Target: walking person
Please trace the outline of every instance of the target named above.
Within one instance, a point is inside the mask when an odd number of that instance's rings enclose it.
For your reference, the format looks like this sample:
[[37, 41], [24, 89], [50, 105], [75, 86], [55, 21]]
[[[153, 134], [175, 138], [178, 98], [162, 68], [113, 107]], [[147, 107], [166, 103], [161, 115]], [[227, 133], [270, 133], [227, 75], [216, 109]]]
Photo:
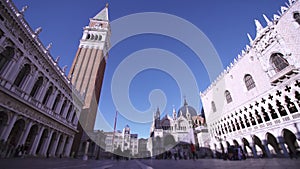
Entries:
[[196, 150], [194, 145], [191, 141], [190, 146], [193, 160], [195, 161], [196, 157]]

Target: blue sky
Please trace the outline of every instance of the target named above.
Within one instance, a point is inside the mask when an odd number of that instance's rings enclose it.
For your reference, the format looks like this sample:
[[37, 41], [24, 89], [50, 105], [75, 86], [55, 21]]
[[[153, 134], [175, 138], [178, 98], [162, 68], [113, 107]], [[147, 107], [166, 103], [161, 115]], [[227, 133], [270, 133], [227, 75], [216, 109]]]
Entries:
[[[274, 14], [278, 14], [280, 7], [288, 1], [281, 0], [277, 1], [271, 0], [247, 0], [243, 1], [237, 0], [213, 0], [209, 1], [199, 0], [166, 0], [162, 1], [156, 0], [130, 0], [114, 1], [92, 0], [53, 0], [49, 1], [43, 0], [38, 1], [26, 0], [12, 0], [20, 10], [25, 5], [30, 6], [25, 13], [25, 18], [33, 29], [41, 26], [43, 29], [39, 36], [46, 47], [52, 41], [51, 55], [55, 58], [61, 56], [59, 63], [61, 67], [68, 65], [67, 73], [68, 72], [78, 47], [82, 32], [84, 26], [88, 25], [89, 19], [93, 17], [109, 3], [109, 17], [111, 22], [121, 17], [136, 13], [147, 12], [157, 12], [170, 14], [181, 18], [191, 23], [204, 33], [213, 45], [225, 67], [234, 59], [249, 42], [247, 36], [247, 32], [254, 38], [256, 33], [255, 30], [254, 19], [258, 19], [264, 27], [266, 24], [261, 14], [265, 14], [268, 18], [272, 19]], [[198, 90], [196, 96], [201, 91], [205, 90], [211, 82], [207, 71], [203, 64], [195, 52], [182, 42], [174, 38], [158, 34], [151, 34], [136, 35], [126, 39], [115, 45], [111, 50], [109, 54], [101, 96], [99, 109], [108, 123], [113, 126], [114, 117], [117, 107], [112, 98], [111, 93], [112, 78], [120, 63], [135, 52], [147, 49], [158, 48], [171, 52], [181, 59], [188, 67], [192, 71], [195, 78]], [[183, 74], [179, 73], [175, 77], [170, 75], [166, 72], [156, 69], [148, 69], [138, 73], [132, 80], [127, 93], [134, 108], [142, 112], [147, 110], [154, 111], [159, 104], [152, 106], [148, 95], [154, 90], [159, 89], [164, 92], [167, 102], [164, 110], [161, 109], [163, 115], [172, 113], [172, 108], [179, 109], [183, 104], [183, 97], [187, 97], [187, 102], [200, 113], [201, 105], [200, 97], [192, 97], [180, 91], [181, 86], [177, 84], [177, 78], [182, 78]], [[120, 130], [128, 123], [133, 133], [138, 133], [140, 137], [149, 137], [150, 123], [146, 123], [132, 122], [132, 119], [123, 116], [124, 112], [120, 112], [116, 128]], [[172, 66], [175, 62], [170, 60], [170, 66], [178, 70], [182, 70], [186, 68], [177, 65]], [[193, 34], [184, 31], [180, 33], [189, 38], [194, 39]], [[132, 25], [126, 25], [126, 30], [140, 25], [138, 21]], [[96, 122], [95, 129], [101, 129], [101, 124]], [[112, 26], [112, 35], [117, 34]], [[160, 58], [155, 60], [160, 63]]]

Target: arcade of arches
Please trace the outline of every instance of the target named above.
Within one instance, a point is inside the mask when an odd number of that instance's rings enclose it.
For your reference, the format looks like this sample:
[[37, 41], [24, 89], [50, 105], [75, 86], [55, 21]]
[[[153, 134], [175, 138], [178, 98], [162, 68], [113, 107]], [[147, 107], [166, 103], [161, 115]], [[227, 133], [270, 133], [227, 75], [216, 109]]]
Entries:
[[56, 130], [41, 123], [39, 123], [31, 119], [24, 116], [9, 112], [5, 110], [0, 110], [0, 137], [2, 150], [0, 152], [1, 157], [12, 157], [18, 146], [23, 146], [26, 154], [28, 155], [41, 156], [69, 156], [71, 147], [73, 141], [73, 137], [61, 131]]
[[[231, 140], [221, 140], [219, 141], [219, 145], [215, 144], [215, 148], [218, 152], [218, 150], [223, 153], [227, 153], [226, 152], [227, 147], [232, 146], [241, 147], [244, 153], [249, 157], [283, 157], [296, 156], [299, 149], [299, 145], [300, 143], [296, 136], [290, 129], [284, 128], [278, 133], [281, 135], [275, 135], [271, 132], [267, 132], [263, 135], [262, 133], [257, 133], [259, 134], [245, 137], [241, 136], [240, 138]], [[265, 137], [260, 137], [263, 136]]]

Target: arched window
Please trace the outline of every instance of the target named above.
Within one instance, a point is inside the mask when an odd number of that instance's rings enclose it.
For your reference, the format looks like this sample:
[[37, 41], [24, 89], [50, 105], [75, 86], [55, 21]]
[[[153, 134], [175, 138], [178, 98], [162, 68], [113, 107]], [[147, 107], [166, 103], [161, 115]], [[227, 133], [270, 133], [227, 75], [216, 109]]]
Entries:
[[216, 112], [216, 108], [215, 103], [213, 100], [211, 103], [212, 111], [215, 112]]
[[31, 69], [29, 64], [25, 64], [21, 70], [19, 72], [14, 82], [14, 86], [15, 85], [18, 87], [20, 87], [30, 72]]
[[227, 89], [225, 92], [225, 96], [227, 103], [228, 103], [232, 102], [232, 98], [230, 93]]
[[256, 86], [254, 81], [251, 75], [247, 74], [244, 76], [244, 81], [247, 89], [248, 91], [255, 87]]
[[39, 77], [37, 81], [35, 83], [31, 91], [30, 95], [31, 97], [35, 97], [35, 96], [38, 92], [43, 83], [43, 77]]
[[52, 110], [54, 110], [54, 112], [60, 100], [61, 95], [59, 93], [56, 97], [56, 98], [52, 107]]
[[298, 24], [300, 25], [300, 13], [298, 12], [294, 12], [293, 15], [293, 17]]
[[70, 105], [66, 116], [66, 120], [68, 120], [73, 109], [73, 107], [74, 106]]
[[53, 89], [52, 85], [51, 87], [49, 87], [46, 93], [42, 102], [42, 104], [46, 104], [49, 98], [52, 93]]
[[15, 55], [14, 48], [10, 47], [6, 47], [4, 51], [0, 53], [0, 71], [4, 69], [4, 68], [11, 59], [12, 57], [13, 59], [14, 53]]
[[60, 115], [63, 115], [63, 113], [65, 109], [67, 102], [67, 100], [65, 100], [62, 106], [60, 111]]
[[283, 54], [279, 53], [275, 53], [271, 55], [270, 60], [271, 64], [277, 73], [278, 72], [279, 72], [289, 65], [289, 64], [287, 60], [283, 58]]
[[76, 112], [77, 111], [74, 111], [71, 121], [71, 123], [76, 124], [74, 125], [78, 125], [73, 122], [75, 122]]

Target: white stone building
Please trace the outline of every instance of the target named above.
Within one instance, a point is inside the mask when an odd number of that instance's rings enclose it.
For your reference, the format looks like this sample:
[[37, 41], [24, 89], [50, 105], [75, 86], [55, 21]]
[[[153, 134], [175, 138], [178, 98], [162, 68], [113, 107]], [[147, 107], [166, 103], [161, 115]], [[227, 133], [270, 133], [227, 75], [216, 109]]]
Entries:
[[161, 119], [161, 114], [159, 108], [154, 115], [154, 118], [152, 126], [150, 130], [150, 136], [148, 140], [148, 149], [152, 156], [158, 155], [163, 153], [170, 149], [179, 143], [184, 143], [189, 144], [191, 143], [195, 144], [195, 139], [194, 126], [196, 121], [193, 121], [193, 117], [197, 117], [197, 113], [195, 109], [187, 104], [185, 100], [184, 106], [180, 108], [177, 114], [174, 108], [171, 117], [167, 114]]
[[130, 156], [134, 156], [138, 154], [138, 134], [132, 134], [131, 135], [130, 128], [127, 124], [121, 133], [121, 131], [111, 132], [105, 132], [106, 137], [105, 141], [106, 147], [105, 146], [105, 151], [110, 152], [115, 152], [119, 147], [121, 151], [126, 153], [127, 152], [131, 154], [124, 154], [125, 156], [130, 155]]
[[300, 77], [299, 73], [300, 63], [300, 2], [297, 0], [289, 0], [287, 6], [280, 7], [280, 14], [274, 14], [272, 21], [264, 15], [265, 22], [263, 27], [258, 20], [255, 20], [257, 34], [253, 39], [248, 35], [250, 42], [242, 52], [204, 92], [200, 93], [210, 134], [211, 140], [210, 145], [213, 150], [220, 151], [226, 151], [226, 147], [230, 145], [240, 145], [249, 156], [286, 156], [290, 153], [295, 155], [299, 149], [300, 132]]
[[54, 156], [69, 156], [75, 133], [77, 132], [76, 126], [78, 122], [76, 115], [80, 114], [83, 103], [82, 97], [74, 90], [63, 69], [58, 66], [58, 59], [54, 60], [50, 53], [51, 43], [46, 48], [39, 39], [39, 35], [41, 28], [36, 29], [34, 32], [23, 17], [26, 7], [19, 11], [11, 1], [0, 1], [0, 137], [2, 148], [0, 152], [1, 157], [12, 157], [17, 147], [22, 145], [27, 155]]

